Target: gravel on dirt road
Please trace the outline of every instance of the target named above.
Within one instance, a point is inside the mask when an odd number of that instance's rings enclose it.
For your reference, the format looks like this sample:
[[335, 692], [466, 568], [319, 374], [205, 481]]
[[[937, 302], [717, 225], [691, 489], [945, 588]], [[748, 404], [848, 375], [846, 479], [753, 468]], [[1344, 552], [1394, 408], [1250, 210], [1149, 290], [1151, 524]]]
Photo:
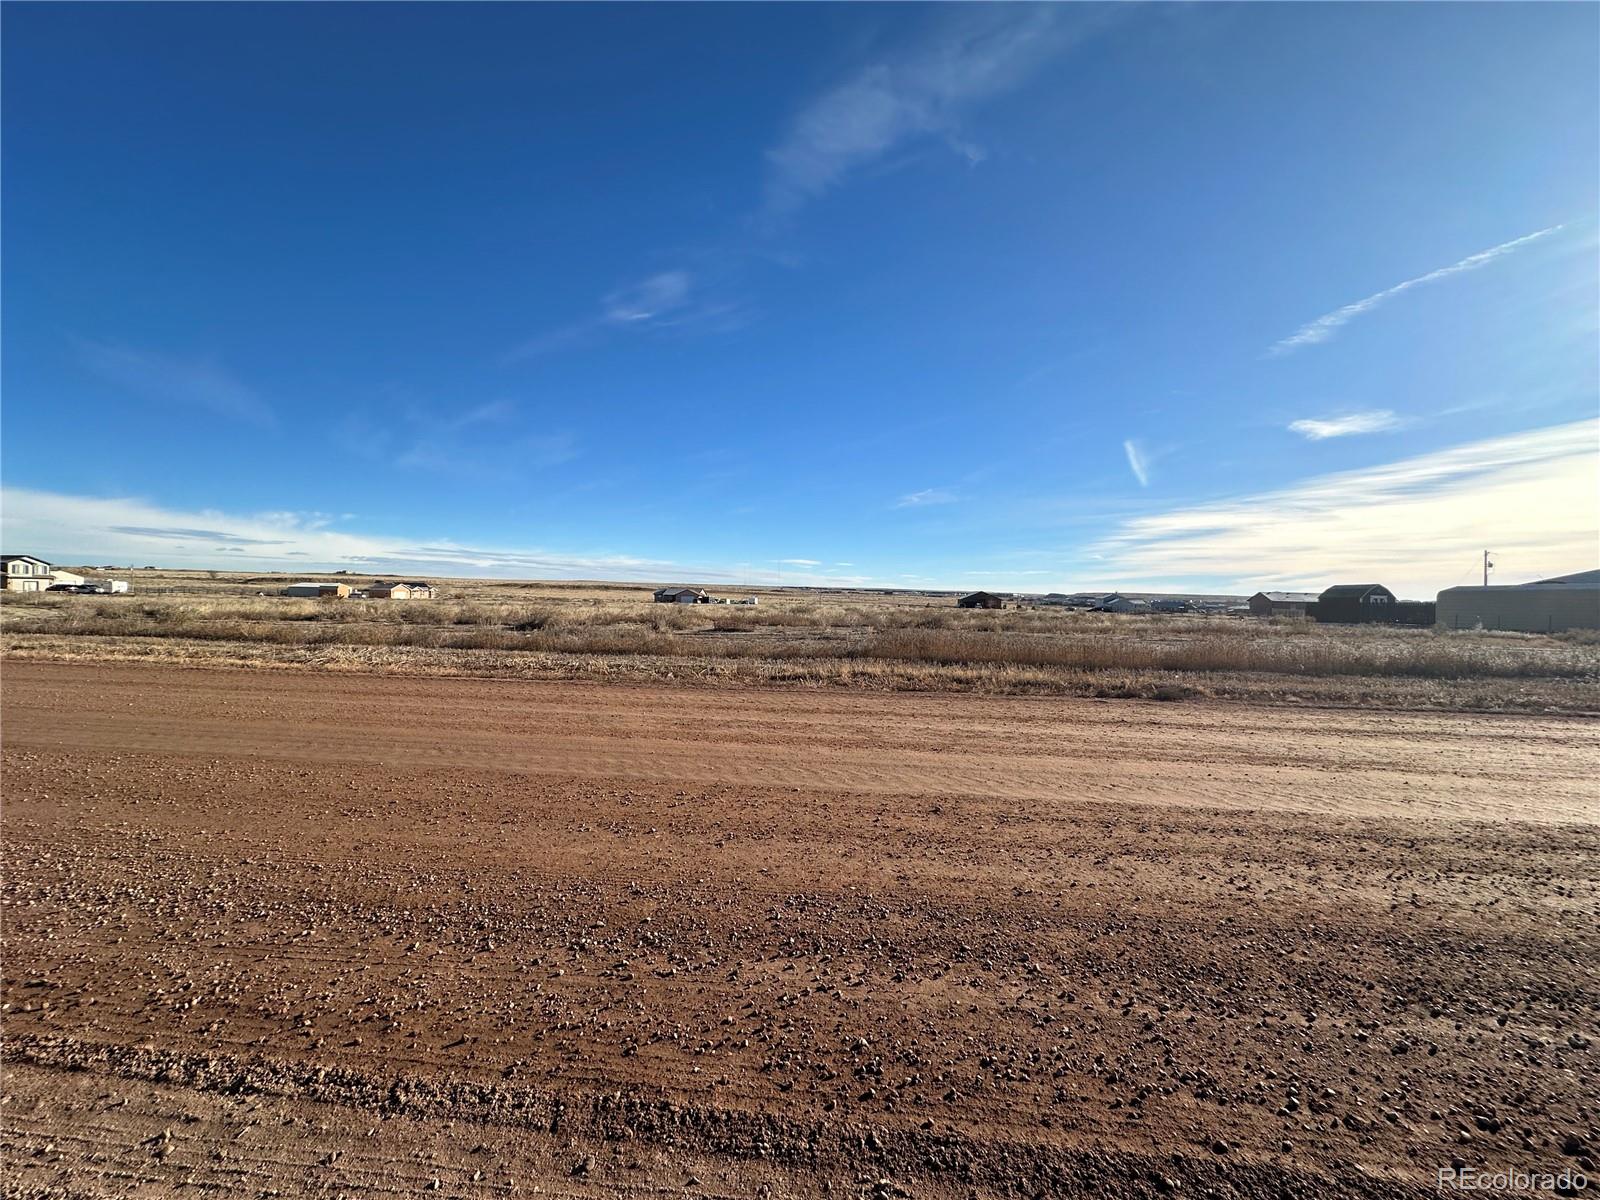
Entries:
[[1600, 722], [1578, 718], [1270, 709], [1239, 705], [595, 685], [11, 663], [4, 676], [4, 1091], [0, 1111], [3, 1194], [168, 1195], [182, 1187], [218, 1194], [868, 1196], [1434, 1194], [1439, 1168], [1598, 1172], [1600, 1007]]

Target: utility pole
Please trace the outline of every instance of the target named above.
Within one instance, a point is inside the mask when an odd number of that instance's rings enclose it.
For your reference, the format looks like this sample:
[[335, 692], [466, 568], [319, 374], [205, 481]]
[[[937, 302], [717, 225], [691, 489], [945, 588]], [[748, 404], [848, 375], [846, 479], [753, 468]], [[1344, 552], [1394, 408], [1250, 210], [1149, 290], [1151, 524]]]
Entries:
[[1483, 586], [1488, 587], [1489, 572], [1493, 569], [1493, 564], [1490, 557], [1491, 553], [1489, 550], [1483, 550]]

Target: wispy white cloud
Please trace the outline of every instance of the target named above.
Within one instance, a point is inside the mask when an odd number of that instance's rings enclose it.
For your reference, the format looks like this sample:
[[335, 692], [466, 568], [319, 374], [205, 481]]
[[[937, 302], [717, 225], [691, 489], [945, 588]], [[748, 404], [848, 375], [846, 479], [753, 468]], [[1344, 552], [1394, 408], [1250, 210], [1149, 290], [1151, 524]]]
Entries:
[[1322, 419], [1301, 419], [1293, 421], [1288, 425], [1288, 429], [1313, 441], [1387, 431], [1400, 428], [1404, 422], [1391, 410], [1371, 410]]
[[894, 504], [893, 508], [911, 508], [955, 503], [959, 498], [954, 492], [940, 488], [928, 488], [901, 496]]
[[391, 397], [390, 402], [373, 412], [357, 409], [343, 415], [329, 431], [333, 443], [346, 451], [375, 464], [454, 475], [462, 478], [509, 480], [570, 461], [581, 453], [576, 437], [564, 430], [532, 432], [520, 420], [519, 408], [508, 400], [496, 400], [455, 411]]
[[602, 297], [597, 314], [535, 336], [513, 348], [505, 355], [503, 361], [509, 363], [592, 342], [609, 330], [650, 328], [680, 315], [692, 301], [694, 278], [687, 270], [672, 270], [658, 273], [612, 291]]
[[1344, 325], [1400, 294], [1417, 287], [1482, 267], [1532, 242], [1558, 232], [1564, 226], [1558, 225], [1531, 233], [1469, 256], [1453, 264], [1405, 281], [1315, 319], [1272, 346], [1268, 352], [1278, 357], [1303, 347], [1327, 341]]
[[142, 499], [91, 497], [8, 487], [0, 490], [0, 528], [7, 551], [34, 553], [54, 561], [274, 570], [351, 569], [378, 573], [402, 570], [451, 576], [470, 576], [763, 583], [784, 581], [846, 586], [868, 582], [864, 577], [811, 572], [797, 578], [782, 572], [670, 561], [616, 553], [571, 553], [542, 548], [490, 547], [449, 540], [424, 541], [360, 533], [347, 527], [332, 528], [326, 514], [281, 512], [238, 515], [215, 510], [181, 511]]
[[[886, 51], [802, 104], [766, 154], [765, 195], [749, 223], [769, 234], [804, 205], [865, 168], [888, 169], [908, 151], [941, 143], [970, 166], [984, 161], [988, 152], [962, 133], [962, 121], [975, 106], [1022, 84], [1053, 57], [1115, 17], [1113, 6], [948, 6], [916, 42]], [[743, 328], [756, 317], [737, 286], [752, 255], [793, 265], [792, 255], [768, 243], [757, 250], [718, 245], [686, 255], [696, 271], [679, 266], [647, 277], [602, 296], [597, 312], [528, 338], [500, 356], [503, 365], [591, 344], [628, 329], [722, 334]]]
[[1123, 442], [1123, 447], [1128, 464], [1131, 471], [1141, 487], [1147, 487], [1149, 482], [1148, 459], [1139, 442], [1130, 439]]
[[595, 314], [542, 333], [512, 348], [501, 359], [506, 364], [590, 344], [624, 331], [676, 331], [713, 334], [731, 332], [745, 326], [751, 315], [744, 304], [726, 298], [723, 288], [714, 283], [708, 286], [690, 270], [676, 269], [656, 273], [603, 295]]
[[786, 558], [775, 560], [779, 563], [785, 565], [810, 568], [822, 565], [821, 560], [816, 560], [804, 558]]
[[568, 433], [517, 436], [495, 442], [491, 447], [465, 445], [448, 439], [422, 438], [395, 458], [393, 465], [404, 468], [416, 468], [472, 478], [494, 477], [509, 478], [525, 471], [549, 468], [569, 461], [578, 456], [577, 440]]
[[1089, 10], [1069, 11], [1070, 6], [980, 6], [963, 10], [915, 47], [884, 55], [825, 90], [798, 111], [781, 140], [768, 152], [767, 215], [784, 217], [835, 186], [851, 172], [879, 161], [917, 139], [941, 139], [970, 164], [981, 160], [985, 152], [960, 133], [963, 115], [970, 107], [1019, 85], [1094, 23]]
[[88, 371], [119, 390], [156, 403], [171, 404], [209, 411], [218, 416], [263, 428], [275, 427], [276, 417], [271, 405], [214, 359], [183, 357], [88, 340], [76, 341], [79, 360]]
[[441, 426], [450, 430], [461, 430], [486, 425], [503, 425], [513, 420], [517, 414], [517, 408], [512, 402], [505, 400], [497, 400], [478, 405], [454, 415], [447, 416], [438, 421]]
[[1115, 535], [1092, 547], [1124, 587], [1162, 588], [1203, 580], [1216, 590], [1253, 591], [1261, 587], [1316, 588], [1338, 581], [1376, 580], [1410, 596], [1427, 597], [1440, 588], [1470, 581], [1481, 548], [1495, 546], [1508, 576], [1530, 579], [1594, 567], [1600, 527], [1595, 498], [1600, 487], [1600, 421], [1586, 420], [1463, 445], [1381, 466], [1323, 476], [1280, 490], [1126, 521]]
[[676, 270], [656, 274], [628, 287], [615, 291], [604, 298], [602, 322], [619, 325], [636, 324], [658, 320], [679, 310], [689, 302], [693, 277], [686, 271]]

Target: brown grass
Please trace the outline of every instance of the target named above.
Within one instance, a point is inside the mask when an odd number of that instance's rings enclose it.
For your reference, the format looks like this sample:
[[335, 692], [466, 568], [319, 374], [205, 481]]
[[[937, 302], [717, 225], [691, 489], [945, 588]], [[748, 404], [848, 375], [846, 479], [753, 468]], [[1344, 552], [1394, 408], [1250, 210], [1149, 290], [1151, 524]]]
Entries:
[[1550, 637], [1180, 616], [1129, 617], [1048, 610], [965, 611], [946, 598], [769, 592], [753, 607], [656, 605], [645, 588], [617, 585], [462, 584], [448, 599], [416, 602], [319, 601], [255, 595], [262, 585], [237, 577], [232, 583], [208, 578], [163, 594], [108, 597], [9, 595], [0, 606], [6, 654], [55, 657], [139, 657], [343, 669], [356, 662], [431, 673], [647, 678], [1177, 698], [1199, 695], [1451, 707], [1600, 709], [1600, 639], [1578, 635]]
[[991, 635], [957, 632], [896, 630], [881, 634], [870, 646], [872, 656], [944, 664], [1007, 663], [1035, 666], [1058, 666], [1081, 670], [1164, 670], [1188, 672], [1246, 672], [1306, 676], [1364, 675], [1448, 679], [1491, 678], [1587, 678], [1595, 675], [1593, 656], [1577, 653], [1505, 654], [1492, 647], [1432, 634], [1426, 639], [1355, 642], [1301, 639], [1279, 641], [1267, 636], [1239, 638], [1208, 632], [1192, 639], [1168, 644], [1143, 644], [1126, 639], [1070, 640], [1029, 635]]

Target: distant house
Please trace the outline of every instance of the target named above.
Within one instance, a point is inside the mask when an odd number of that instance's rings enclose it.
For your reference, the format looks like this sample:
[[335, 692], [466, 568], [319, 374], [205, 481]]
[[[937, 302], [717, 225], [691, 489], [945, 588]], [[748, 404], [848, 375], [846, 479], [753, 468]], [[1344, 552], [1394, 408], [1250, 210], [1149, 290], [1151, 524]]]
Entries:
[[434, 586], [425, 581], [406, 581], [404, 586], [409, 587], [412, 599], [434, 599], [435, 591]]
[[1280, 616], [1301, 618], [1313, 615], [1319, 598], [1319, 593], [1276, 591], [1262, 591], [1251, 596], [1248, 603], [1250, 614], [1263, 617]]
[[1000, 596], [983, 591], [979, 591], [962, 597], [957, 600], [957, 606], [961, 608], [974, 609], [990, 609], [997, 610], [1003, 608], [1003, 600]]
[[1192, 613], [1198, 611], [1194, 603], [1185, 598], [1177, 597], [1154, 598], [1149, 603], [1152, 612], [1165, 613]]
[[409, 584], [401, 582], [375, 582], [364, 589], [367, 598], [378, 599], [390, 599], [397, 600], [413, 598], [413, 589]]
[[1081, 592], [1066, 594], [1053, 592], [1042, 597], [1036, 602], [1041, 605], [1085, 609], [1092, 608], [1110, 598], [1110, 594], [1091, 592]]
[[653, 593], [654, 601], [658, 603], [673, 603], [686, 604], [711, 603], [711, 598], [704, 590], [690, 587], [665, 587], [657, 590]]
[[41, 592], [50, 587], [52, 570], [50, 562], [27, 555], [0, 555], [0, 568], [3, 568], [4, 589], [10, 591]]
[[1114, 594], [1103, 598], [1101, 603], [1094, 607], [1093, 611], [1127, 614], [1139, 614], [1151, 612], [1150, 602], [1146, 599], [1130, 597], [1118, 594]]
[[283, 595], [291, 597], [310, 598], [347, 598], [352, 593], [349, 585], [340, 583], [297, 582], [283, 589]]
[[1348, 584], [1334, 586], [1324, 590], [1317, 598], [1315, 617], [1318, 622], [1351, 624], [1366, 623], [1396, 623], [1396, 598], [1390, 590], [1379, 584]]

